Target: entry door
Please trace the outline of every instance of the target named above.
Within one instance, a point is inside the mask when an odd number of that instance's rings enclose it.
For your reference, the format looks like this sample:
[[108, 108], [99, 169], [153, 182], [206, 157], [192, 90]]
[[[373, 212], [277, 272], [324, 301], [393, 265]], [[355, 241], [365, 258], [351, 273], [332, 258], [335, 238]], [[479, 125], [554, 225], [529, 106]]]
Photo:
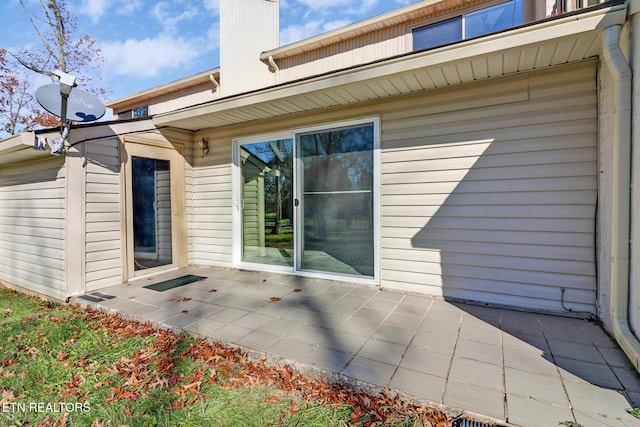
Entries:
[[184, 245], [180, 243], [184, 238], [183, 228], [184, 214], [183, 204], [182, 175], [183, 168], [175, 151], [140, 145], [128, 145], [126, 149], [129, 156], [126, 169], [127, 175], [127, 257], [129, 278], [179, 266], [184, 266]]

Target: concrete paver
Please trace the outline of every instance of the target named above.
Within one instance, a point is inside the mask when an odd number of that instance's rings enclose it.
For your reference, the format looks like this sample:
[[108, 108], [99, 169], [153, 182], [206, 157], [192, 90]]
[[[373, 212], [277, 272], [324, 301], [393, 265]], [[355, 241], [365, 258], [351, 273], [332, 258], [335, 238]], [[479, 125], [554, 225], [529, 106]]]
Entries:
[[[268, 353], [273, 360], [291, 364], [303, 370], [308, 367], [332, 372], [389, 393], [397, 392], [418, 402], [433, 404], [452, 411], [510, 426], [556, 426], [564, 422], [576, 422], [583, 426], [640, 426], [640, 421], [629, 414], [627, 409], [640, 405], [640, 377], [615, 343], [599, 325], [584, 320], [457, 303], [347, 283], [274, 274], [194, 267], [150, 277], [100, 290], [114, 298], [94, 303], [79, 299], [83, 303], [166, 327], [181, 329], [201, 337], [240, 347], [257, 357]], [[142, 287], [185, 274], [203, 275], [208, 279], [162, 292], [153, 291]]]

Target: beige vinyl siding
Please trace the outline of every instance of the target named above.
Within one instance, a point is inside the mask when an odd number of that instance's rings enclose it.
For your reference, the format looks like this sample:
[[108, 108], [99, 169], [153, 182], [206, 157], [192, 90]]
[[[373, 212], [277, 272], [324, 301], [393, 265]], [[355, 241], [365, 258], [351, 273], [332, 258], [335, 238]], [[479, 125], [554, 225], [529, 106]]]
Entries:
[[171, 182], [170, 171], [157, 171], [155, 180], [156, 184], [156, 203], [157, 245], [158, 258], [162, 259], [171, 259], [172, 249], [171, 214]]
[[[595, 64], [590, 63], [530, 74], [528, 80], [528, 100], [479, 108], [464, 109], [439, 113], [436, 105], [426, 102], [425, 112], [406, 110], [383, 115], [382, 194], [382, 275], [382, 287], [430, 293], [447, 297], [561, 312], [561, 287], [566, 289], [565, 304], [575, 310], [595, 311], [596, 287], [594, 260], [594, 224], [597, 184], [597, 125]], [[490, 89], [484, 98], [491, 99]]]
[[66, 282], [65, 263], [66, 235], [65, 220], [66, 216], [65, 199], [66, 187], [64, 158], [49, 157], [43, 160], [0, 168], [0, 280], [52, 297], [60, 299], [66, 298]]
[[231, 164], [231, 144], [217, 137], [209, 139], [216, 142], [210, 145], [210, 152], [204, 157], [200, 156], [196, 147], [194, 156], [193, 183], [193, 233], [189, 238], [193, 242], [192, 263], [198, 265], [223, 266], [230, 266], [232, 261], [232, 201]]
[[117, 138], [93, 141], [85, 143], [86, 166], [85, 170], [86, 182], [86, 199], [85, 204], [86, 218], [86, 243], [85, 270], [86, 290], [90, 291], [111, 285], [121, 283], [123, 275], [122, 266], [121, 217], [120, 173], [119, 142]]
[[[148, 101], [149, 116], [176, 110], [182, 108], [207, 102], [213, 101], [219, 98], [219, 94], [214, 88], [210, 81], [196, 86], [169, 93], [164, 93], [160, 96], [152, 99]], [[139, 106], [135, 105], [132, 108]]]
[[278, 77], [278, 82], [284, 82], [346, 68], [401, 54], [408, 51], [409, 30], [407, 24], [401, 24], [367, 33], [354, 38], [333, 44], [305, 53], [276, 60], [279, 68]]
[[597, 183], [596, 61], [588, 61], [542, 71], [531, 72], [344, 107], [199, 133], [196, 140], [204, 136], [214, 142], [211, 153], [203, 158], [196, 154], [194, 161], [194, 259], [196, 264], [232, 266], [231, 139], [379, 115], [381, 119], [380, 188], [380, 283], [383, 288], [561, 312], [561, 288], [566, 288], [565, 305], [575, 310], [594, 310], [596, 291], [594, 256], [594, 223]]

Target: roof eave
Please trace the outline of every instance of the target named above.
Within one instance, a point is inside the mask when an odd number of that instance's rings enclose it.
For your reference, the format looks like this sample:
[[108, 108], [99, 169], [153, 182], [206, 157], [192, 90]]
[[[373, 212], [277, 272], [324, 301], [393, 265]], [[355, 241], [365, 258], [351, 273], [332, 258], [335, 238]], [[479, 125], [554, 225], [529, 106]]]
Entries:
[[217, 78], [219, 78], [220, 72], [220, 68], [215, 68], [181, 79], [159, 86], [122, 98], [111, 101], [104, 105], [108, 108], [117, 109], [121, 107], [138, 103], [142, 103], [156, 96], [179, 90], [199, 84], [205, 83], [210, 81], [210, 76], [212, 75]]
[[[273, 117], [280, 115], [275, 111], [284, 110], [281, 115], [308, 111], [308, 109], [296, 111], [291, 109], [289, 100], [317, 94], [326, 94], [328, 90], [343, 87], [353, 88], [354, 85], [386, 80], [412, 72], [423, 72], [428, 69], [443, 69], [448, 66], [510, 51], [530, 49], [538, 45], [559, 43], [563, 40], [588, 36], [592, 39], [605, 28], [611, 25], [622, 24], [626, 21], [626, 5], [617, 4], [613, 6], [541, 22], [507, 31], [457, 43], [428, 51], [414, 52], [377, 62], [317, 76], [219, 100], [155, 116], [152, 120], [156, 126], [172, 126], [192, 130], [245, 122]], [[530, 71], [519, 68], [515, 71], [505, 70], [501, 75], [511, 74], [517, 72]], [[226, 122], [219, 118], [226, 113], [229, 117]], [[545, 66], [559, 65], [553, 62]], [[318, 108], [332, 107], [327, 105]], [[497, 77], [493, 75], [487, 78]]]

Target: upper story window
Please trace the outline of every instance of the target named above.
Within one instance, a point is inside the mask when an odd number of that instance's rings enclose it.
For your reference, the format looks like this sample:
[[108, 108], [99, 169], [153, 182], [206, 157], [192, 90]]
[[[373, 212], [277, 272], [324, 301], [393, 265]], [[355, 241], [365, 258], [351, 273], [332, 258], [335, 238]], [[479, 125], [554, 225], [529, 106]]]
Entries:
[[413, 50], [418, 50], [430, 48], [510, 28], [524, 22], [524, 0], [511, 0], [506, 2], [461, 15], [454, 18], [429, 25], [413, 30]]
[[140, 118], [147, 117], [148, 115], [148, 107], [147, 105], [143, 105], [132, 110], [132, 114], [133, 118]]
[[142, 105], [144, 106], [137, 107], [130, 110], [121, 111], [117, 113], [118, 119], [124, 119], [141, 118], [148, 117], [148, 105]]

